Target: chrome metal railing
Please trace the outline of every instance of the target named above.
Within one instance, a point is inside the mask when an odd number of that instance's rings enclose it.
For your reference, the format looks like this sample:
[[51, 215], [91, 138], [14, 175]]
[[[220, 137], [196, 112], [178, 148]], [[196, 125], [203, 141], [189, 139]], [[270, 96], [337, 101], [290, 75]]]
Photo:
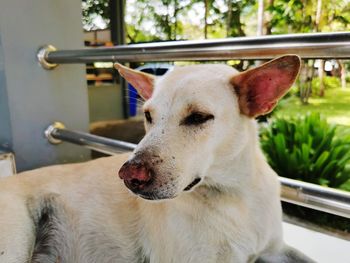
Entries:
[[[299, 181], [281, 177], [279, 177], [282, 186], [281, 199], [286, 202], [291, 203], [340, 216], [350, 218], [350, 193]], [[66, 129], [62, 123], [54, 123], [46, 129], [45, 134], [49, 141], [54, 144], [64, 141], [79, 145], [101, 152], [112, 155], [124, 151], [131, 151], [136, 148], [136, 144], [110, 139], [81, 132], [73, 131]]]
[[[192, 60], [196, 61], [203, 60], [259, 59], [266, 59], [285, 54], [298, 54], [301, 58], [324, 59], [350, 59], [350, 32], [339, 32], [337, 33], [324, 33], [281, 35], [257, 37], [232, 38], [217, 40], [165, 42], [119, 46], [108, 48], [90, 48], [75, 50], [58, 50], [50, 45], [40, 48], [37, 54], [38, 61], [45, 69], [54, 69], [58, 64], [77, 63], [90, 63], [98, 61], [125, 62], [165, 61]], [[287, 202], [345, 217], [350, 219], [350, 193], [324, 187], [291, 179], [280, 177], [282, 188], [281, 199]], [[64, 141], [79, 145], [108, 154], [113, 154], [123, 151], [131, 151], [137, 146], [134, 144], [105, 138], [81, 132], [67, 130], [61, 123], [55, 123], [45, 130], [46, 136], [51, 143], [57, 143]]]
[[91, 48], [72, 50], [58, 50], [50, 45], [45, 46], [39, 49], [37, 56], [40, 63], [45, 69], [51, 69], [55, 67], [59, 64], [72, 63], [90, 63], [98, 61], [125, 62], [167, 61], [189, 61], [245, 59], [267, 59], [286, 54], [296, 54], [303, 58], [316, 58], [329, 59], [334, 58], [343, 59], [350, 58], [350, 32], [340, 32], [336, 33], [322, 33], [302, 34], [278, 35], [255, 37], [240, 37], [224, 39], [193, 41], [180, 41], [164, 42], [141, 44], [114, 46], [116, 47]]
[[112, 155], [125, 151], [131, 151], [135, 149], [136, 145], [131, 143], [126, 142], [107, 138], [90, 134], [77, 131], [72, 131], [65, 128], [64, 123], [56, 122], [51, 125], [45, 130], [45, 135], [49, 142], [53, 144], [58, 144], [64, 141], [83, 146], [84, 147], [104, 153]]

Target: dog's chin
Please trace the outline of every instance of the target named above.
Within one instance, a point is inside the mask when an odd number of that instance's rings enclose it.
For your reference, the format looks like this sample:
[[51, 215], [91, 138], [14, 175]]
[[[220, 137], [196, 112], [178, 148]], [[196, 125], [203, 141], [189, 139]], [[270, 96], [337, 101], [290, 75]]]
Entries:
[[134, 193], [138, 196], [146, 200], [152, 201], [156, 201], [165, 200], [173, 199], [177, 196], [175, 195], [163, 195], [151, 193]]
[[125, 186], [126, 186], [131, 193], [144, 199], [149, 200], [161, 200], [172, 199], [176, 197], [177, 195], [174, 193], [167, 193], [163, 191], [157, 191], [155, 188], [153, 191], [151, 187], [151, 189], [136, 191], [132, 189], [127, 182], [124, 181]]

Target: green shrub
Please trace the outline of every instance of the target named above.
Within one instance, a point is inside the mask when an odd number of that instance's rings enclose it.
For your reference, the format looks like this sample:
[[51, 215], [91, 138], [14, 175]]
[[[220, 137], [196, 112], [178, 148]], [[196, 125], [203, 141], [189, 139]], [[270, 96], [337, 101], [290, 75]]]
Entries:
[[[331, 89], [340, 88], [341, 86], [341, 82], [340, 78], [336, 77], [326, 76], [322, 79], [324, 79], [324, 86], [326, 90]], [[316, 77], [312, 79], [312, 91], [314, 95], [318, 95], [319, 94], [320, 80], [318, 77]]]
[[346, 78], [346, 82], [349, 83], [350, 81], [350, 74], [347, 74], [345, 78]]
[[328, 89], [340, 88], [341, 86], [341, 81], [339, 77], [333, 77], [328, 76], [324, 77], [324, 80], [325, 88]]
[[336, 126], [328, 124], [325, 118], [316, 113], [304, 115], [289, 119], [277, 118], [266, 128], [262, 129], [261, 134], [261, 144], [269, 163], [274, 170], [281, 176], [313, 183], [326, 186], [347, 190], [350, 177], [350, 169], [349, 165], [350, 155], [350, 135], [344, 135], [340, 136], [336, 134]]

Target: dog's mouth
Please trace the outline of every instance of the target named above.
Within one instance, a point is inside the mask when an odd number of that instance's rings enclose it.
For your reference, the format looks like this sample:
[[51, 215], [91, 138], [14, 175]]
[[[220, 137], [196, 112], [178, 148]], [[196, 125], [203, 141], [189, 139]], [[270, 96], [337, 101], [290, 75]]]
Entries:
[[[163, 195], [158, 193], [152, 192], [135, 192], [133, 193], [140, 197], [147, 200], [159, 200], [168, 199], [172, 199], [176, 197], [176, 195], [174, 196]], [[195, 186], [200, 183], [201, 179], [201, 178], [196, 177], [187, 187], [185, 187], [183, 191], [189, 191]]]
[[190, 190], [201, 181], [201, 178], [197, 178], [193, 180], [188, 186], [184, 188], [184, 191], [188, 191]]
[[154, 193], [150, 193], [144, 192], [146, 193], [137, 193], [136, 195], [144, 199], [149, 200], [157, 200], [172, 199], [176, 197], [176, 195], [173, 196], [161, 195]]
[[[142, 193], [136, 193], [138, 196], [144, 199], [151, 200], [171, 199], [175, 197], [176, 196], [169, 197], [168, 195], [167, 197], [156, 195], [158, 194], [144, 192]], [[185, 187], [183, 191], [189, 191], [201, 181], [201, 178], [196, 178], [186, 187]]]

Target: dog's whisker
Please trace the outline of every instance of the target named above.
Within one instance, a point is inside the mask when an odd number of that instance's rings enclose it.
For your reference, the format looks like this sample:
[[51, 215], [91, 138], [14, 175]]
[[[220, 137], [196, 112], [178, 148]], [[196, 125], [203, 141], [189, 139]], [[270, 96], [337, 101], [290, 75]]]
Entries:
[[137, 91], [131, 90], [125, 90], [125, 93], [130, 94], [136, 95], [136, 97], [139, 97], [139, 95]]
[[131, 104], [143, 106], [144, 102], [145, 101], [132, 101], [130, 102], [129, 100], [128, 104]]

